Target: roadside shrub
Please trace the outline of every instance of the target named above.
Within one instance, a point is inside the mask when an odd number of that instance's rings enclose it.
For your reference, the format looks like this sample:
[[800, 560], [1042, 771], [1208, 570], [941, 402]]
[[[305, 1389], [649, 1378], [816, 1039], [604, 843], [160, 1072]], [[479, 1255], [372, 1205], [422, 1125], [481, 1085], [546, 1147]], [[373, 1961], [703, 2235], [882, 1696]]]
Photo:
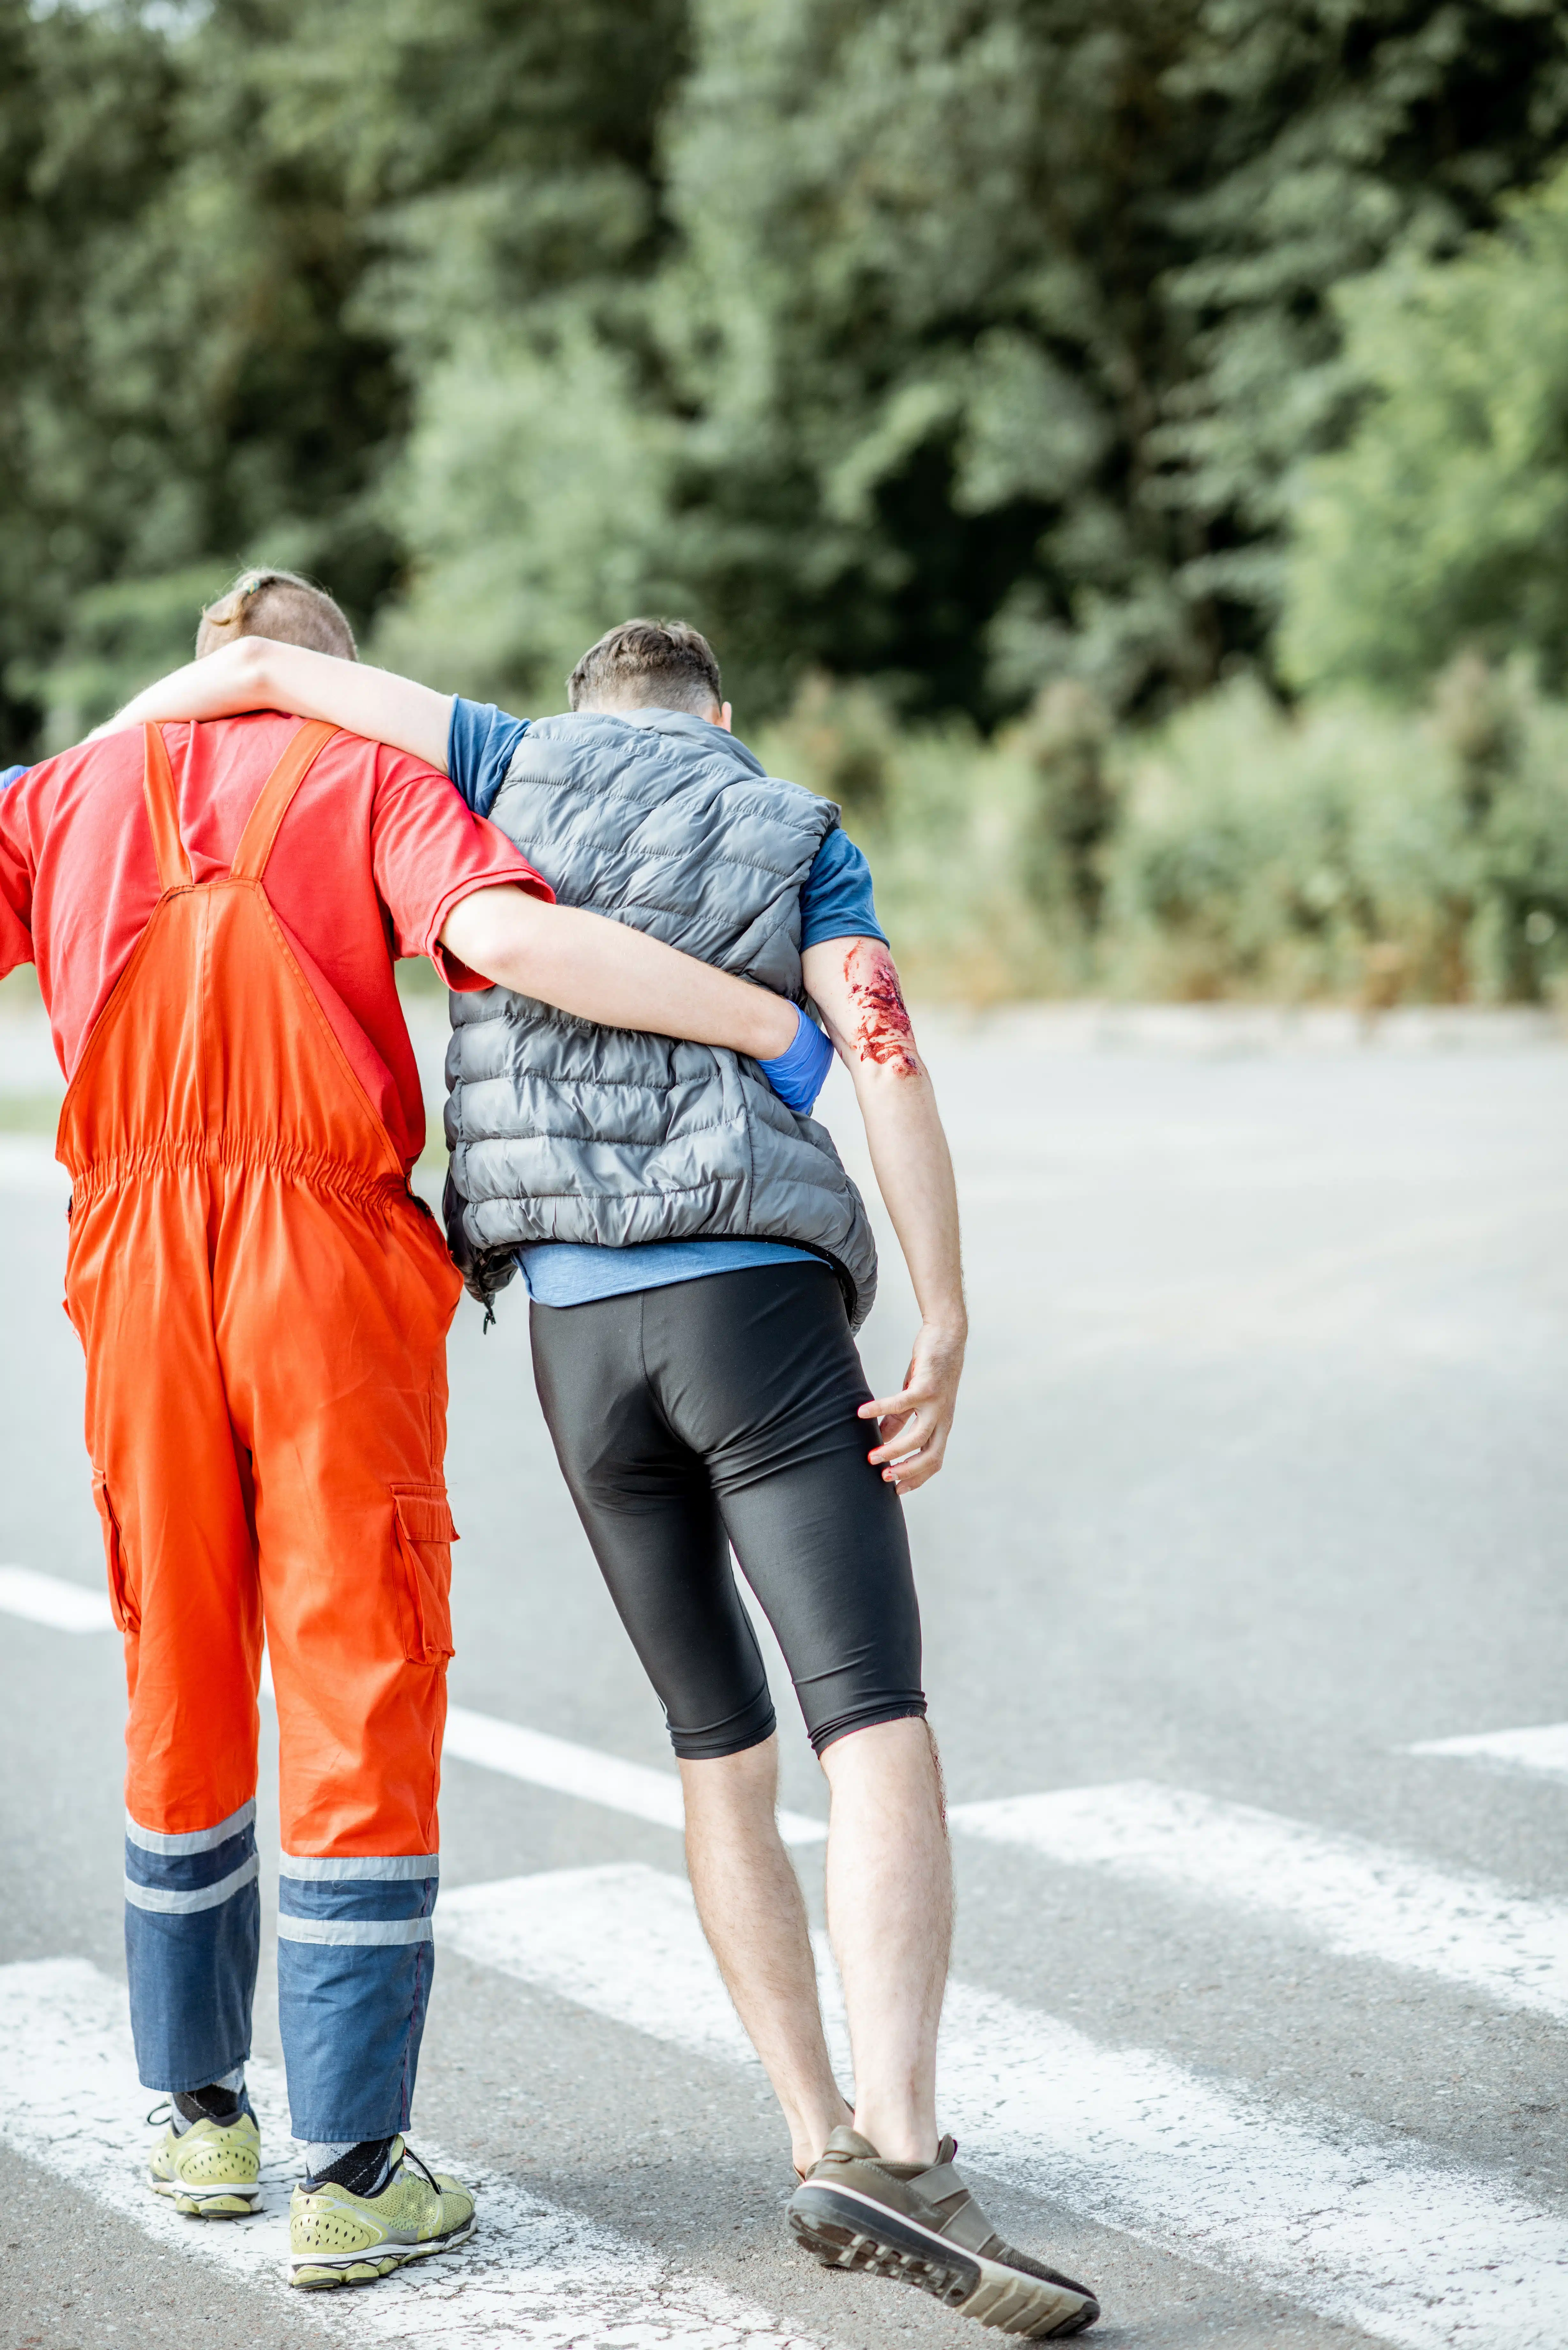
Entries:
[[1364, 993], [1370, 967], [1387, 967], [1373, 950], [1407, 941], [1384, 939], [1386, 918], [1363, 852], [1372, 802], [1380, 805], [1382, 827], [1424, 839], [1435, 823], [1440, 832], [1441, 760], [1410, 722], [1346, 701], [1293, 718], [1247, 679], [1186, 710], [1148, 743], [1128, 747], [1126, 814], [1111, 855], [1111, 936], [1105, 976], [1116, 992], [1203, 999], [1239, 992], [1302, 1000]]
[[986, 745], [966, 721], [902, 732], [867, 687], [837, 688], [810, 679], [787, 717], [749, 737], [764, 765], [839, 802], [846, 828], [871, 858], [878, 914], [893, 941], [908, 983], [924, 994], [975, 1003], [1070, 993], [1079, 982], [1064, 931], [1043, 920], [1026, 885], [1021, 848], [1029, 827], [1032, 780], [1028, 762], [1012, 745]]
[[[1438, 679], [1424, 710], [1407, 712], [1346, 691], [1287, 711], [1251, 678], [1240, 678], [1145, 736], [1119, 735], [1080, 686], [1052, 688], [1026, 720], [987, 744], [967, 727], [900, 732], [858, 686], [841, 699], [819, 682], [788, 720], [755, 739], [769, 767], [841, 799], [848, 827], [872, 858], [879, 910], [912, 985], [924, 994], [977, 1002], [1084, 993], [1193, 1000], [1236, 996], [1298, 1002], [1538, 1001], [1568, 990], [1568, 706], [1543, 697], [1526, 666], [1500, 670], [1463, 654]], [[874, 775], [876, 789], [845, 790], [846, 776]]]
[[1084, 682], [1063, 679], [1043, 689], [1025, 720], [1012, 731], [1004, 747], [1025, 764], [1029, 778], [1028, 803], [1020, 842], [1019, 879], [1026, 896], [1047, 923], [1069, 932], [1081, 966], [1087, 972], [1103, 918], [1106, 895], [1106, 859], [1118, 816], [1118, 787], [1112, 767], [1113, 720], [1104, 698]]
[[1291, 715], [1247, 682], [1189, 707], [1153, 743], [1131, 753], [1127, 814], [1114, 847], [1112, 939], [1104, 974], [1118, 992], [1204, 996], [1239, 992], [1296, 999], [1534, 1001], [1556, 990], [1568, 963], [1568, 708], [1542, 698], [1522, 664], [1501, 672], [1464, 654], [1438, 678], [1427, 710], [1409, 713], [1352, 696], [1326, 697]]

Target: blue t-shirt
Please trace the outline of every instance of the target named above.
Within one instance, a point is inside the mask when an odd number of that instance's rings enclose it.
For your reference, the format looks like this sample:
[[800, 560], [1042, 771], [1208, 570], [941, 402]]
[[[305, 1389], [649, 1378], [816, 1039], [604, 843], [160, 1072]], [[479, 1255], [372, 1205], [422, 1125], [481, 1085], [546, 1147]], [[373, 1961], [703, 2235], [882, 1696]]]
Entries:
[[[518, 1263], [532, 1299], [542, 1305], [563, 1307], [750, 1266], [816, 1260], [810, 1252], [767, 1241], [716, 1240], [656, 1243], [619, 1248], [572, 1243], [537, 1243], [518, 1251]], [[887, 942], [875, 911], [871, 875], [866, 858], [840, 827], [833, 828], [815, 857], [801, 891], [803, 949], [834, 938], [869, 937]], [[459, 697], [454, 700], [447, 756], [451, 779], [474, 812], [488, 816], [528, 722]]]
[[13, 765], [0, 771], [0, 791], [6, 789], [29, 771], [23, 765]]

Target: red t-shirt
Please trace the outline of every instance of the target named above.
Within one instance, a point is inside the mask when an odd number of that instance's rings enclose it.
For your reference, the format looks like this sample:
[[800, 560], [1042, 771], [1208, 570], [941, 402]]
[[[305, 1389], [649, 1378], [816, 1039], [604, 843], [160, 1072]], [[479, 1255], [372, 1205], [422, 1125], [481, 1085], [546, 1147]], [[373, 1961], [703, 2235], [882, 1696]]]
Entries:
[[[407, 1170], [422, 1150], [426, 1122], [417, 1068], [393, 975], [394, 958], [429, 954], [450, 986], [467, 993], [489, 984], [442, 950], [438, 935], [453, 906], [478, 889], [511, 882], [548, 899], [554, 893], [498, 829], [472, 814], [446, 778], [412, 756], [342, 733], [317, 756], [283, 822], [265, 873], [265, 889], [287, 939]], [[34, 768], [0, 795], [0, 972], [35, 961], [60, 1062], [67, 1079], [161, 894], [143, 795], [144, 739], [140, 727], [70, 750]], [[266, 712], [203, 724], [163, 727], [176, 785], [182, 833], [198, 884], [228, 871], [246, 818], [299, 721]]]

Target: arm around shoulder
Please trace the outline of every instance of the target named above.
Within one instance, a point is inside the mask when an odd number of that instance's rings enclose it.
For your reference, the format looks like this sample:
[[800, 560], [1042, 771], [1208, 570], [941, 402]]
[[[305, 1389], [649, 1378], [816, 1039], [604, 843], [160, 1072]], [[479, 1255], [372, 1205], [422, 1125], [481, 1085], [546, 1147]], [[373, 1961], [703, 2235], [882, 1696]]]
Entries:
[[789, 1000], [725, 973], [626, 925], [580, 909], [560, 907], [510, 885], [480, 889], [453, 907], [441, 931], [441, 944], [470, 970], [494, 983], [602, 1025], [654, 1033], [722, 1046], [762, 1060], [784, 1052], [795, 1035], [798, 1015]]
[[264, 637], [251, 636], [235, 639], [157, 681], [136, 697], [98, 733], [114, 732], [149, 721], [211, 720], [258, 710], [276, 710], [331, 723], [373, 741], [386, 742], [445, 773], [453, 699], [399, 674]]

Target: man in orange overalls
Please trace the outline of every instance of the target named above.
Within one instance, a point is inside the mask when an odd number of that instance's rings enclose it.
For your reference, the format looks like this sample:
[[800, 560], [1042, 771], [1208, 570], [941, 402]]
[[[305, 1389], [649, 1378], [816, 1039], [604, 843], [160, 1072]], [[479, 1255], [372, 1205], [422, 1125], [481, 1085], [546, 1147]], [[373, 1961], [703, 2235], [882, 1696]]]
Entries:
[[[257, 1690], [265, 1625], [279, 1713], [282, 1835], [278, 1997], [293, 2124], [307, 2159], [290, 2220], [296, 2283], [366, 2282], [472, 2231], [472, 2198], [406, 2159], [403, 2145], [431, 1980], [452, 1529], [444, 1483], [445, 1337], [462, 1287], [434, 1222], [408, 1180], [424, 1137], [418, 1077], [393, 980], [393, 954], [427, 952], [458, 990], [503, 982], [589, 1018], [777, 1055], [794, 1036], [794, 1008], [637, 933], [562, 908], [504, 836], [472, 816], [435, 770], [336, 730], [265, 712], [217, 723], [124, 731], [47, 761], [0, 795], [0, 971], [35, 960], [68, 1086], [57, 1149], [73, 1179], [66, 1303], [88, 1357], [87, 1437], [129, 1678], [126, 1950], [140, 2075], [174, 2105], [150, 2183], [195, 2216], [254, 2208], [260, 2145], [243, 2087], [257, 1960]], [[208, 617], [198, 650], [247, 631], [353, 655], [347, 620], [318, 589], [271, 574]]]

